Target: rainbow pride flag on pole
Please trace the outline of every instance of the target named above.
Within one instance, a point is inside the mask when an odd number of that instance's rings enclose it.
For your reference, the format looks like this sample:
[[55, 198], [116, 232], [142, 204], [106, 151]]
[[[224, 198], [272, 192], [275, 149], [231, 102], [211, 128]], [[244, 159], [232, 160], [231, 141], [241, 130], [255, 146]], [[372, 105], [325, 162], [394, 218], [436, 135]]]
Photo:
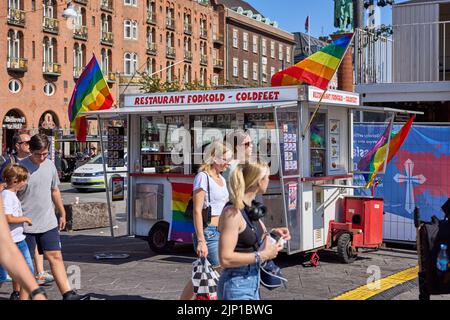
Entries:
[[184, 213], [191, 197], [192, 196], [193, 186], [192, 184], [178, 183], [171, 183], [172, 187], [172, 218], [170, 234], [170, 240], [172, 241], [192, 243], [192, 234], [195, 232], [194, 225], [191, 219], [185, 217]]
[[331, 80], [339, 66], [353, 38], [353, 33], [349, 34], [346, 34], [332, 42], [332, 43], [301, 61], [295, 65], [272, 75], [271, 86], [280, 86], [297, 85], [305, 83], [315, 86], [324, 90], [326, 90], [329, 82]]
[[[358, 164], [358, 169], [363, 172], [371, 172], [364, 175], [366, 182], [365, 188], [368, 188], [372, 183], [378, 173], [384, 170], [385, 162], [388, 164], [400, 148], [407, 136], [411, 128], [415, 116], [413, 115], [408, 121], [395, 135], [391, 133], [392, 125], [392, 121], [374, 147], [368, 152], [366, 156], [361, 159]], [[389, 133], [392, 136], [389, 142]], [[387, 154], [387, 160], [386, 157], [386, 152]]]
[[69, 121], [71, 122], [71, 126], [75, 131], [76, 137], [78, 141], [86, 141], [87, 131], [87, 121], [85, 116], [80, 116], [79, 113], [83, 112], [108, 109], [113, 105], [114, 100], [95, 56], [94, 54], [90, 61], [84, 69], [76, 83], [72, 95], [68, 108]]

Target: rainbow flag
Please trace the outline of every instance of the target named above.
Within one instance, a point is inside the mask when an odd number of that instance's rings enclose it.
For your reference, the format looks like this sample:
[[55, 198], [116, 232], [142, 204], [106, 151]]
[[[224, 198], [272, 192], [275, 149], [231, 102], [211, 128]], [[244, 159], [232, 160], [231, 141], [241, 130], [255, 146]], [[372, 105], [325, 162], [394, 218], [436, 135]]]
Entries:
[[306, 83], [317, 87], [326, 90], [329, 82], [334, 75], [353, 37], [353, 33], [349, 34], [346, 34], [334, 41], [329, 45], [320, 50], [291, 67], [272, 75], [271, 86], [281, 86], [296, 85]]
[[[409, 133], [411, 127], [415, 116], [413, 115], [403, 127], [395, 134], [391, 133], [392, 123], [388, 126], [378, 142], [375, 145], [368, 153], [365, 157], [362, 158], [358, 164], [358, 170], [366, 172], [370, 172], [370, 174], [365, 174], [364, 177], [367, 182], [364, 188], [368, 188], [380, 171], [384, 170], [385, 160], [389, 163], [400, 148]], [[387, 148], [389, 133], [391, 134], [391, 140], [390, 138], [389, 148]], [[386, 160], [386, 152], [388, 152]]]
[[192, 235], [195, 231], [193, 223], [191, 219], [185, 217], [184, 214], [189, 201], [192, 195], [193, 188], [193, 184], [176, 183], [172, 183], [172, 219], [170, 235], [170, 240], [172, 241], [192, 243]]
[[114, 100], [95, 56], [94, 54], [93, 57], [84, 69], [81, 75], [75, 85], [69, 105], [68, 110], [69, 121], [71, 122], [71, 127], [75, 130], [76, 136], [78, 141], [86, 141], [87, 131], [87, 121], [85, 116], [79, 116], [79, 112], [83, 112], [108, 109], [112, 106]]

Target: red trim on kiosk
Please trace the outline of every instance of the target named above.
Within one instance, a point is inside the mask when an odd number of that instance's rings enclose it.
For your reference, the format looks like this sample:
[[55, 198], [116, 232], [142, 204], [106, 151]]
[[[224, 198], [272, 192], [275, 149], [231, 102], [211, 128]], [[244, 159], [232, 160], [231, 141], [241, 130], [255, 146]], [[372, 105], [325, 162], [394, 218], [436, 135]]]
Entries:
[[194, 178], [195, 176], [195, 174], [191, 174], [189, 175], [185, 174], [167, 173], [130, 173], [130, 177], [170, 177], [189, 178]]
[[351, 175], [328, 176], [318, 177], [305, 177], [301, 178], [301, 181], [304, 182], [324, 181], [336, 180], [343, 179], [348, 179], [353, 177], [354, 176], [350, 174]]

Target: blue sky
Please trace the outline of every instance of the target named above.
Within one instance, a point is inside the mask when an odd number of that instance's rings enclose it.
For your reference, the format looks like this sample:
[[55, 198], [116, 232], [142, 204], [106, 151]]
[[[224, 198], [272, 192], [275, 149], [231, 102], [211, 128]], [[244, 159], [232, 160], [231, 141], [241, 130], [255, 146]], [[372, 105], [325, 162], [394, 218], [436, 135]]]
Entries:
[[[307, 16], [310, 15], [310, 23], [311, 35], [317, 37], [323, 34], [328, 35], [336, 31], [333, 25], [334, 9], [334, 0], [245, 0], [260, 11], [263, 15], [268, 17], [272, 20], [278, 21], [280, 28], [290, 32], [294, 32], [298, 31], [305, 32], [305, 21]], [[391, 7], [387, 6], [381, 9], [381, 22], [385, 24], [391, 24]], [[406, 0], [397, 0], [396, 3], [404, 2]]]

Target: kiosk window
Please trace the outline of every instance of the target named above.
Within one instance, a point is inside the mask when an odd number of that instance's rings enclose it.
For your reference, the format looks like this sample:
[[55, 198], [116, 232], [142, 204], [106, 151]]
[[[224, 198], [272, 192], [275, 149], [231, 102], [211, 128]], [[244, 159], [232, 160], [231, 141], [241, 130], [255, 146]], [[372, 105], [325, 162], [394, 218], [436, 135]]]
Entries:
[[244, 117], [244, 129], [248, 131], [252, 139], [253, 147], [253, 153], [257, 155], [257, 159], [267, 163], [270, 165], [274, 160], [278, 160], [277, 157], [276, 148], [272, 148], [272, 144], [276, 143], [275, 127], [274, 116], [273, 111], [269, 113], [246, 113]]
[[326, 113], [317, 113], [311, 124], [310, 129], [310, 154], [311, 176], [315, 177], [324, 175], [326, 166], [325, 162], [326, 156], [326, 132], [325, 128], [326, 120]]

